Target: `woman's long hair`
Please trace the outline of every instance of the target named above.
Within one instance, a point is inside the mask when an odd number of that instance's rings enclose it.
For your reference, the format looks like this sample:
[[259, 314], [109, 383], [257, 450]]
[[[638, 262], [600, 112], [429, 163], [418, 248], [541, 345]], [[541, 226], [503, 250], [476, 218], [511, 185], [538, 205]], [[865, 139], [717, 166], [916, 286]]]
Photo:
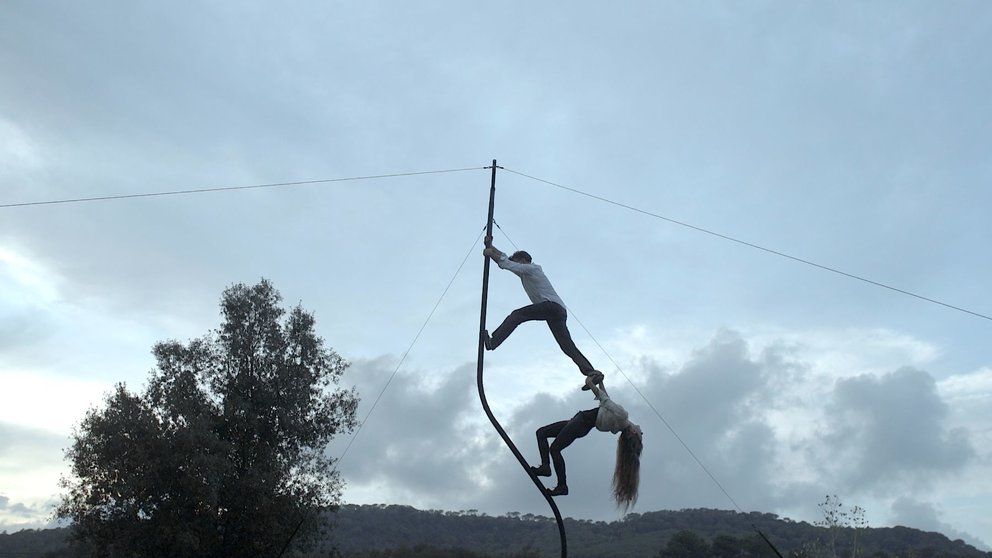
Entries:
[[618, 439], [615, 468], [612, 483], [613, 494], [618, 507], [625, 512], [636, 502], [638, 495], [640, 460], [643, 445], [640, 429], [631, 423], [628, 427], [622, 430]]

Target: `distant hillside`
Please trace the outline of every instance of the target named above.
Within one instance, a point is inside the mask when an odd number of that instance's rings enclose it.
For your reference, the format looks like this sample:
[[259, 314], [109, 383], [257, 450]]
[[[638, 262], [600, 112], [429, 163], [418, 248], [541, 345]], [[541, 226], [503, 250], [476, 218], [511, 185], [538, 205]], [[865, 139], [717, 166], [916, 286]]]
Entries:
[[[360, 555], [373, 550], [424, 545], [442, 548], [460, 548], [490, 554], [535, 550], [541, 556], [554, 557], [560, 555], [558, 531], [553, 519], [539, 516], [511, 514], [497, 518], [468, 512], [421, 511], [407, 506], [363, 506], [347, 505], [337, 515], [333, 537], [339, 550], [346, 556]], [[831, 534], [824, 528], [756, 512], [748, 514], [709, 509], [631, 513], [621, 521], [607, 522], [565, 520], [569, 556], [576, 558], [607, 558], [656, 557], [675, 533], [690, 530], [710, 542], [719, 536], [734, 538], [744, 556], [775, 556], [757, 534], [753, 526], [761, 530], [785, 557], [820, 542], [822, 547], [828, 543]], [[992, 557], [992, 553], [980, 551], [960, 540], [951, 541], [945, 535], [901, 527], [864, 529], [857, 537], [859, 556], [902, 556], [954, 558]], [[849, 528], [835, 531], [837, 555], [850, 556], [854, 533]]]
[[[513, 513], [498, 518], [470, 512], [421, 511], [408, 506], [386, 505], [365, 506], [347, 505], [329, 519], [334, 526], [322, 555], [335, 546], [344, 558], [379, 558], [404, 556], [481, 558], [498, 556], [557, 557], [560, 551], [557, 527], [551, 518]], [[775, 557], [773, 553], [753, 528], [759, 528], [784, 555], [790, 558], [824, 556], [831, 536], [835, 535], [835, 549], [838, 556], [850, 556], [855, 533], [848, 528], [834, 531], [757, 512], [746, 514], [720, 510], [695, 509], [630, 514], [621, 521], [597, 522], [566, 519], [568, 555], [574, 558], [656, 558], [676, 533], [690, 531], [720, 550], [712, 556]], [[992, 558], [992, 553], [980, 551], [960, 540], [952, 541], [942, 535], [902, 527], [865, 529], [857, 534], [858, 556], [873, 558]], [[67, 548], [67, 529], [54, 529], [0, 534], [0, 558], [72, 558], [83, 556]]]

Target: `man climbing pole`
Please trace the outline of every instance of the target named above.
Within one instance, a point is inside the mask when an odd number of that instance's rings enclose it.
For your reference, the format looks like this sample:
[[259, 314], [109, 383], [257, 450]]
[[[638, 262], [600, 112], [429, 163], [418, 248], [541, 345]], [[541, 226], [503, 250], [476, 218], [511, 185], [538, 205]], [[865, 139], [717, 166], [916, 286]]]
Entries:
[[[530, 255], [524, 251], [518, 251], [509, 257], [492, 245], [492, 236], [486, 236], [484, 254], [496, 262], [501, 269], [510, 271], [520, 277], [522, 285], [532, 304], [516, 309], [507, 316], [499, 327], [490, 335], [487, 330], [483, 332], [483, 339], [486, 350], [493, 350], [500, 346], [521, 323], [537, 320], [546, 322], [554, 337], [564, 354], [572, 359], [581, 373], [593, 379], [593, 384], [601, 384], [604, 378], [603, 374], [594, 368], [588, 360], [579, 350], [572, 339], [566, 324], [567, 316], [565, 305], [554, 289], [540, 265], [534, 264]], [[591, 384], [587, 381], [582, 390], [588, 390]]]
[[[568, 495], [565, 463], [561, 452], [575, 440], [588, 434], [593, 428], [605, 432], [619, 433], [612, 487], [616, 505], [625, 511], [636, 502], [639, 484], [639, 470], [643, 436], [641, 428], [629, 420], [627, 411], [611, 399], [602, 383], [596, 385], [592, 377], [586, 377], [586, 383], [600, 403], [599, 407], [576, 413], [572, 419], [559, 421], [539, 428], [536, 432], [541, 464], [530, 469], [537, 476], [551, 476], [551, 462], [558, 480], [554, 489], [546, 489], [551, 496]], [[554, 439], [550, 446], [547, 439]]]

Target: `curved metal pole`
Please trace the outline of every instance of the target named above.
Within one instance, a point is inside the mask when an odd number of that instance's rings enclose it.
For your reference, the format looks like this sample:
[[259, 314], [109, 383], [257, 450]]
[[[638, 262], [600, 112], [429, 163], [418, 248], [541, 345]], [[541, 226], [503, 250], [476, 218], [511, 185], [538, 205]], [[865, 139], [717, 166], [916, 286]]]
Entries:
[[[485, 393], [483, 378], [484, 356], [485, 349], [482, 336], [486, 326], [486, 320], [490, 261], [489, 257], [484, 257], [484, 264], [478, 351], [477, 387], [482, 405], [490, 421], [508, 447], [517, 459], [525, 471], [538, 488], [551, 508], [557, 522], [561, 544], [561, 558], [567, 558], [567, 547], [566, 536], [562, 517], [556, 504], [542, 483], [532, 472], [528, 463], [506, 433], [491, 411]], [[487, 236], [492, 236], [496, 173], [497, 166], [495, 158], [492, 163], [492, 175], [487, 226]]]

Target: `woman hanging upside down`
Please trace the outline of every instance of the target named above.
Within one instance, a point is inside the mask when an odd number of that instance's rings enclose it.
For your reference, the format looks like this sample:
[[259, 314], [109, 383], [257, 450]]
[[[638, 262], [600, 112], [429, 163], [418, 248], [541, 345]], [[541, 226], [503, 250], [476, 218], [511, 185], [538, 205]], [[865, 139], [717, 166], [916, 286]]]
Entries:
[[[539, 428], [536, 433], [541, 462], [539, 467], [531, 467], [531, 471], [538, 476], [551, 476], [550, 457], [557, 477], [557, 487], [548, 491], [551, 496], [568, 495], [565, 465], [561, 452], [575, 440], [588, 434], [594, 427], [601, 431], [620, 434], [618, 441], [612, 486], [613, 494], [618, 506], [626, 512], [635, 502], [638, 494], [640, 457], [642, 450], [642, 431], [639, 426], [629, 421], [627, 411], [611, 399], [602, 383], [596, 384], [594, 376], [586, 376], [586, 384], [601, 404], [598, 408], [578, 412], [572, 419], [553, 423]], [[548, 441], [551, 437], [555, 440], [549, 446]]]

